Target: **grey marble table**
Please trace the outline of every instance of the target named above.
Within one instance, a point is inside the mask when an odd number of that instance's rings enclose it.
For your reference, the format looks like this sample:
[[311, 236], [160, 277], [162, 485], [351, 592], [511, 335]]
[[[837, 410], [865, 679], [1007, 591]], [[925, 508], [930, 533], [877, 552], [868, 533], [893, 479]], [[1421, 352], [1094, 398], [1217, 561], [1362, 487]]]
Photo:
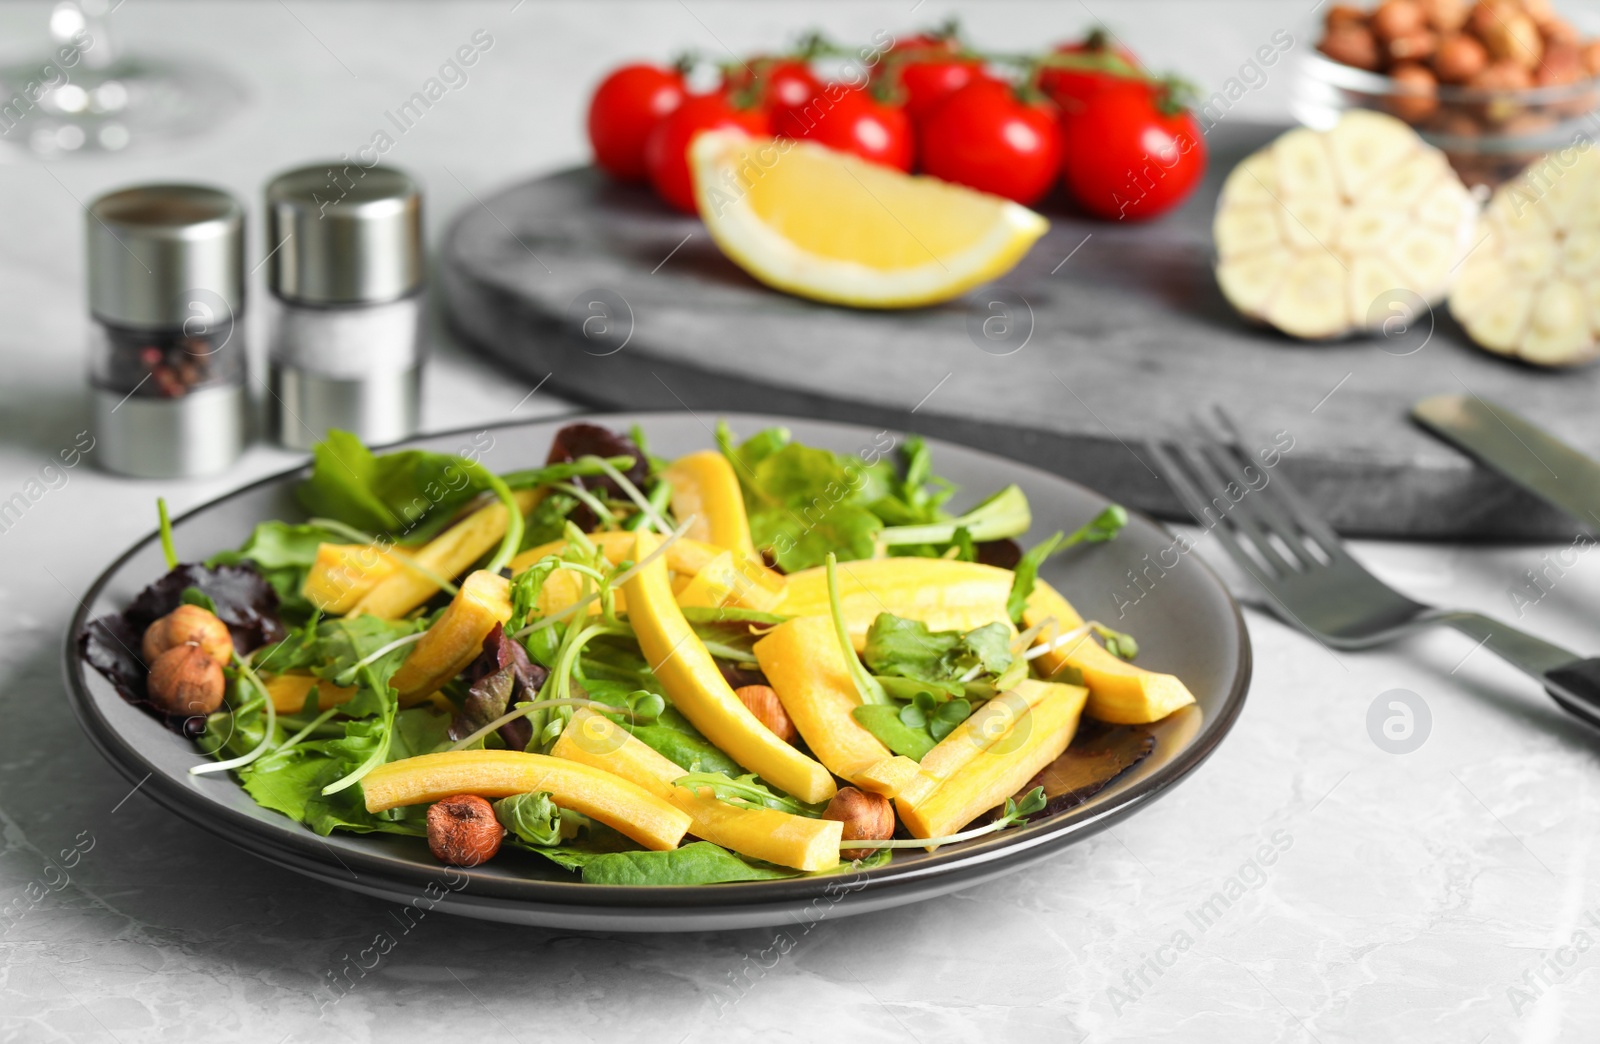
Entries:
[[[1600, 852], [1596, 848], [1600, 763], [1529, 683], [1456, 636], [1439, 634], [1384, 653], [1334, 655], [1261, 614], [1250, 615], [1258, 662], [1254, 690], [1233, 736], [1193, 778], [1143, 814], [1031, 871], [927, 905], [800, 929], [693, 936], [593, 936], [518, 929], [434, 915], [401, 933], [386, 903], [313, 887], [161, 812], [94, 756], [64, 705], [59, 663], [62, 630], [79, 594], [111, 556], [151, 527], [156, 494], [180, 510], [298, 459], [259, 446], [226, 478], [190, 484], [122, 481], [80, 465], [0, 535], [0, 1041], [484, 1041], [647, 1040], [1449, 1042], [1592, 1040], [1600, 1020]], [[114, 184], [161, 178], [204, 178], [254, 199], [265, 176], [294, 162], [356, 150], [457, 45], [482, 28], [495, 40], [465, 87], [446, 96], [388, 155], [427, 183], [430, 230], [501, 183], [582, 160], [580, 94], [608, 63], [685, 48], [752, 50], [815, 23], [851, 39], [939, 20], [957, 9], [935, 1], [862, 4], [735, 3], [390, 5], [253, 2], [209, 6], [129, 0], [111, 18], [129, 47], [209, 54], [251, 85], [252, 107], [212, 137], [170, 153], [0, 166], [0, 500], [21, 489], [84, 429], [81, 203]], [[1498, 613], [1583, 652], [1600, 650], [1600, 558], [1543, 547], [1362, 544], [1357, 551], [1379, 573], [1416, 596]], [[972, 5], [960, 12], [982, 43], [1019, 48], [1070, 33], [1098, 16], [1149, 58], [1215, 88], [1274, 30], [1308, 31], [1309, 2], [1091, 2]], [[566, 407], [466, 356], [440, 334], [426, 393], [430, 429], [550, 414]], [[1369, 707], [1398, 688], [1416, 695], [1432, 722], [1420, 748], [1395, 754], [1368, 730]], [[7, 58], [43, 44], [44, 3], [0, 8]], [[1281, 83], [1269, 82], [1239, 103], [1252, 116], [1281, 116]], [[385, 930], [397, 940], [365, 974], [344, 972], [367, 947]]]

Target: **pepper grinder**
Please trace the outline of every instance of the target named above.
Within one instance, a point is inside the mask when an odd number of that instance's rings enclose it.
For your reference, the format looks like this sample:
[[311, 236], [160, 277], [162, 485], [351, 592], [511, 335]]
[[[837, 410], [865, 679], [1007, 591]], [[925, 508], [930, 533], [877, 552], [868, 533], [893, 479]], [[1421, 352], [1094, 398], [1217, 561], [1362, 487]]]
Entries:
[[275, 440], [292, 449], [308, 449], [332, 428], [349, 430], [371, 445], [393, 442], [413, 434], [417, 428], [421, 371], [424, 270], [420, 191], [415, 181], [401, 171], [380, 166], [348, 168], [338, 176], [325, 164], [292, 170], [276, 177], [266, 188], [269, 307], [269, 426]]
[[93, 321], [89, 356], [95, 432], [102, 448], [99, 462], [110, 471], [141, 478], [189, 478], [221, 472], [240, 456], [247, 434], [246, 360], [244, 347], [243, 208], [229, 193], [203, 186], [168, 184], [133, 187], [102, 196], [90, 205], [87, 226], [88, 304]]

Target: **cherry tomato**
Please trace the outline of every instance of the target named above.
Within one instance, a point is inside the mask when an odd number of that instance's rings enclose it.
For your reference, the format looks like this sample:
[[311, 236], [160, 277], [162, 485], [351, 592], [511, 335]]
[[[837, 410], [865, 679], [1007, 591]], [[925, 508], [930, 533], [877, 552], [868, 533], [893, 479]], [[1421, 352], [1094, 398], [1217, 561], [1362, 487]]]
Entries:
[[1080, 42], [1064, 44], [1055, 48], [1054, 53], [1073, 56], [1093, 64], [1086, 68], [1043, 68], [1038, 81], [1041, 89], [1066, 112], [1078, 111], [1101, 89], [1141, 70], [1140, 62], [1132, 52], [1116, 44], [1104, 30], [1096, 29]]
[[976, 81], [951, 94], [920, 124], [920, 162], [926, 173], [1030, 205], [1046, 193], [1058, 174], [1062, 148], [1061, 134], [1056, 107], [1044, 101], [1030, 103], [1020, 100], [1009, 86], [988, 79]]
[[647, 139], [645, 152], [650, 181], [659, 196], [677, 209], [692, 214], [697, 212], [687, 154], [688, 147], [699, 132], [714, 129], [734, 129], [758, 136], [768, 133], [769, 123], [764, 110], [736, 108], [724, 93], [688, 95], [679, 107], [658, 123]]
[[1128, 80], [1102, 88], [1080, 112], [1062, 114], [1064, 146], [1063, 181], [1066, 188], [1087, 211], [1105, 218], [1143, 220], [1162, 214], [1182, 202], [1201, 180], [1207, 162], [1203, 134], [1191, 113], [1172, 104], [1166, 87], [1142, 81]]
[[685, 95], [683, 77], [678, 71], [648, 64], [630, 64], [614, 70], [600, 84], [592, 97], [587, 118], [588, 133], [597, 165], [618, 179], [643, 182], [647, 176], [644, 153], [646, 139], [657, 122], [678, 107]]
[[778, 59], [758, 57], [726, 76], [724, 90], [731, 94], [747, 90], [753, 82], [759, 85], [759, 103], [771, 111], [804, 105], [822, 86], [806, 62], [796, 59]]
[[984, 75], [982, 60], [956, 57], [962, 48], [955, 38], [921, 34], [896, 42], [886, 53], [882, 77], [897, 78], [905, 99], [905, 107], [913, 122], [917, 123], [928, 114], [948, 95]]
[[876, 101], [864, 90], [829, 84], [804, 105], [780, 110], [774, 117], [774, 130], [781, 135], [813, 141], [839, 151], [850, 152], [872, 161], [904, 171], [910, 170], [913, 153], [913, 141], [910, 122], [904, 109]]

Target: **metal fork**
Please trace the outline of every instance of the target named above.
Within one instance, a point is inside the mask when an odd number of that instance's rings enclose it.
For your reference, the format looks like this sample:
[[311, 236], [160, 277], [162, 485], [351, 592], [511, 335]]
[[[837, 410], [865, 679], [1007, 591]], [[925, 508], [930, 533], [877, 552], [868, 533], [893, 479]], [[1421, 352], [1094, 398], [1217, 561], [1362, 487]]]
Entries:
[[1225, 442], [1203, 436], [1183, 446], [1171, 440], [1150, 442], [1149, 448], [1161, 473], [1199, 525], [1214, 531], [1229, 554], [1264, 590], [1275, 613], [1333, 649], [1360, 650], [1387, 644], [1437, 624], [1455, 628], [1537, 680], [1565, 712], [1600, 728], [1600, 659], [1580, 657], [1492, 618], [1470, 611], [1435, 608], [1407, 597], [1378, 579], [1350, 555], [1341, 540], [1311, 509], [1280, 473], [1248, 454], [1231, 419], [1219, 408], [1216, 416], [1226, 436]]

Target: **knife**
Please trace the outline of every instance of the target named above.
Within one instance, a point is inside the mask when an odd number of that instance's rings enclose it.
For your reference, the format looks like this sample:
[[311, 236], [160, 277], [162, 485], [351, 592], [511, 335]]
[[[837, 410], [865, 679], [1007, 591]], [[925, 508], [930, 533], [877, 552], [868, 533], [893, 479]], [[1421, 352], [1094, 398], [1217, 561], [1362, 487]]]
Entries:
[[1488, 402], [1477, 395], [1438, 395], [1415, 403], [1411, 415], [1420, 425], [1593, 530], [1600, 530], [1600, 463], [1508, 409]]
[[[1593, 530], [1600, 530], [1600, 463], [1513, 412], [1474, 395], [1437, 395], [1415, 403], [1411, 415], [1417, 423]], [[1566, 711], [1600, 728], [1600, 657], [1581, 658], [1547, 642], [1520, 636], [1527, 646], [1525, 660], [1537, 662], [1532, 672], [1540, 675], [1547, 691]]]

